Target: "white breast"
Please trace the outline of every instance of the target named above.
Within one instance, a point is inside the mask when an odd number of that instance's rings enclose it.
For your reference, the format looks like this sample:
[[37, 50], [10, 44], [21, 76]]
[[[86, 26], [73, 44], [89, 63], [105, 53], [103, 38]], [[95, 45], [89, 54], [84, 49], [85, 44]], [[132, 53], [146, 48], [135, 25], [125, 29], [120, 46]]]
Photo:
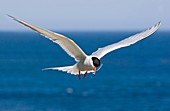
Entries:
[[93, 66], [94, 68], [93, 63], [91, 58], [93, 58], [91, 56], [87, 56], [84, 60], [77, 63], [77, 67], [78, 67], [80, 71], [89, 71], [93, 70]]

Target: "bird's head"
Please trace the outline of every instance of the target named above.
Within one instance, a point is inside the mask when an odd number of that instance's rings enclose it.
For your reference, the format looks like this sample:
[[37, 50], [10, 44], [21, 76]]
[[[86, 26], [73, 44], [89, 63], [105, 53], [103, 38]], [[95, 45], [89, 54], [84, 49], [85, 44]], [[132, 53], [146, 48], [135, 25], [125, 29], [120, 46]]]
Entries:
[[92, 57], [91, 60], [92, 58], [94, 69], [94, 74], [96, 72], [96, 68], [100, 66], [100, 60], [96, 57]]
[[96, 67], [100, 66], [100, 60], [96, 57], [92, 57], [93, 65]]

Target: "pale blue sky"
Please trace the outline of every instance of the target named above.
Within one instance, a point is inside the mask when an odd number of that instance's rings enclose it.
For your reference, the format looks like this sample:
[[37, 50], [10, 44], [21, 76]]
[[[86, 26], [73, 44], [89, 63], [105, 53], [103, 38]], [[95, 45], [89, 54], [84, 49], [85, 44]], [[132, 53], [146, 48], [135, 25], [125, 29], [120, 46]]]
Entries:
[[78, 31], [85, 30], [95, 31], [96, 30], [107, 30], [111, 31], [118, 30], [142, 30], [151, 26], [157, 22], [161, 20], [162, 22], [161, 30], [170, 30], [170, 0], [0, 0], [0, 31], [7, 30], [25, 30], [29, 31], [30, 30], [22, 26], [8, 18], [5, 14], [10, 14], [16, 17], [35, 25], [39, 26], [43, 28], [57, 31], [70, 30]]

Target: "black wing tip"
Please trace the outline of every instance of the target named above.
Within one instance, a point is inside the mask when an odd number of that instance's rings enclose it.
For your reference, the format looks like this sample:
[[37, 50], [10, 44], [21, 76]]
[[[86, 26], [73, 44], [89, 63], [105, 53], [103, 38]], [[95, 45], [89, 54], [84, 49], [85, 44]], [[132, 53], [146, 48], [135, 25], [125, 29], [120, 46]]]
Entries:
[[160, 26], [162, 22], [161, 23], [161, 19], [156, 25]]
[[161, 20], [157, 23], [161, 24]]
[[16, 18], [12, 16], [13, 15], [7, 14], [7, 16], [11, 18]]
[[14, 16], [7, 14], [8, 17], [12, 18], [12, 19], [17, 21], [17, 17], [16, 19]]
[[[153, 26], [155, 28], [159, 28], [161, 24], [161, 21], [160, 21]], [[151, 29], [153, 27], [148, 28]]]

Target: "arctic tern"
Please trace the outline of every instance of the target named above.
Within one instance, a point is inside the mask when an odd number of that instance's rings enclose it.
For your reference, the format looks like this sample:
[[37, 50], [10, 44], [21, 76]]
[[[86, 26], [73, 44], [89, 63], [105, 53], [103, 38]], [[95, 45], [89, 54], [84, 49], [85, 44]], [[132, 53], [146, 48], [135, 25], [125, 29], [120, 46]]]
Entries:
[[87, 73], [93, 72], [94, 76], [96, 73], [96, 69], [101, 65], [100, 60], [102, 57], [110, 52], [111, 52], [120, 48], [129, 46], [141, 40], [146, 38], [152, 34], [160, 27], [161, 23], [162, 22], [159, 22], [153, 26], [144, 31], [141, 32], [131, 36], [119, 42], [103, 47], [94, 52], [90, 55], [86, 55], [78, 45], [72, 40], [64, 36], [54, 32], [40, 28], [34, 25], [32, 25], [26, 22], [16, 18], [10, 15], [7, 15], [10, 17], [14, 20], [28, 27], [37, 32], [43, 36], [58, 44], [67, 54], [74, 58], [77, 63], [71, 66], [60, 67], [46, 68], [43, 70], [50, 70], [48, 69], [54, 70], [58, 70], [66, 72], [74, 75], [78, 75], [79, 80], [80, 78], [80, 74], [84, 74], [84, 78], [86, 77]]

